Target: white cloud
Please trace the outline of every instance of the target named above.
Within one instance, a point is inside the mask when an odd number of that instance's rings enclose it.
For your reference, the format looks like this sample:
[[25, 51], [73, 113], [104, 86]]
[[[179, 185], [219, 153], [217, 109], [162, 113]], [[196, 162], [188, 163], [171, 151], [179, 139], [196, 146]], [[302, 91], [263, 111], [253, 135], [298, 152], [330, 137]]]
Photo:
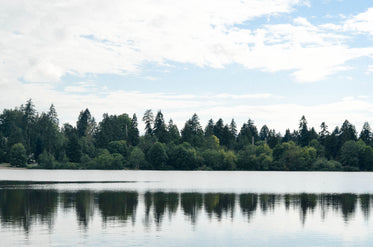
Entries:
[[278, 1], [274, 0], [228, 1], [180, 1], [166, 0], [159, 2], [143, 0], [135, 1], [112, 1], [105, 3], [98, 1], [36, 1], [20, 1], [2, 2], [0, 10], [0, 34], [2, 38], [0, 44], [1, 57], [5, 61], [5, 65], [1, 73], [14, 65], [14, 72], [20, 77], [32, 82], [58, 81], [65, 73], [110, 73], [121, 74], [136, 71], [141, 63], [149, 61], [162, 63], [166, 60], [196, 64], [202, 66], [220, 67], [226, 63], [231, 62], [224, 54], [225, 47], [218, 41], [225, 37], [226, 28], [260, 16], [276, 14], [291, 11], [293, 6], [302, 2], [301, 0], [286, 0]]
[[353, 17], [345, 22], [344, 27], [345, 30], [355, 31], [364, 33], [368, 33], [373, 36], [373, 8], [369, 8], [368, 10]]
[[[45, 82], [58, 81], [68, 73], [83, 75], [87, 73], [100, 73], [124, 75], [128, 73], [138, 72], [142, 64], [148, 62], [164, 64], [168, 61], [220, 68], [232, 63], [242, 64], [249, 69], [257, 69], [270, 72], [286, 70], [293, 71], [294, 78], [298, 81], [317, 81], [337, 72], [348, 69], [345, 62], [359, 57], [373, 54], [372, 49], [351, 49], [343, 43], [347, 37], [331, 33], [325, 30], [333, 25], [315, 26], [303, 17], [294, 18], [293, 24], [269, 25], [253, 29], [239, 28], [233, 25], [244, 23], [258, 17], [282, 14], [291, 12], [295, 6], [302, 4], [309, 5], [309, 1], [295, 0], [254, 0], [246, 1], [234, 0], [182, 1], [166, 0], [154, 2], [145, 0], [133, 1], [112, 1], [105, 3], [98, 1], [51, 1], [47, 4], [43, 1], [20, 1], [2, 2], [0, 10], [0, 34], [2, 38], [0, 42], [0, 55], [4, 62], [0, 68], [0, 75], [23, 79], [30, 82]], [[352, 20], [351, 28], [370, 31], [371, 16], [368, 12], [357, 16]]]

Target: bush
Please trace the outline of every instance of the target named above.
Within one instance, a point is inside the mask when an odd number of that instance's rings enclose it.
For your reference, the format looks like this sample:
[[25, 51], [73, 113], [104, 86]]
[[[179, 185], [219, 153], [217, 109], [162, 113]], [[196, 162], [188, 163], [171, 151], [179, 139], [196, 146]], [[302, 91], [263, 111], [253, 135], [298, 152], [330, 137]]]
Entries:
[[129, 159], [129, 164], [130, 168], [137, 169], [150, 169], [150, 165], [145, 159], [145, 155], [143, 151], [138, 147], [134, 147], [130, 154]]
[[27, 166], [26, 165], [27, 159], [26, 151], [22, 143], [19, 143], [15, 144], [11, 147], [9, 155], [9, 161], [12, 166], [23, 167]]
[[40, 154], [38, 158], [38, 162], [39, 166], [43, 167], [44, 168], [51, 169], [55, 168], [56, 164], [55, 159], [53, 155], [49, 153], [44, 150], [42, 154]]

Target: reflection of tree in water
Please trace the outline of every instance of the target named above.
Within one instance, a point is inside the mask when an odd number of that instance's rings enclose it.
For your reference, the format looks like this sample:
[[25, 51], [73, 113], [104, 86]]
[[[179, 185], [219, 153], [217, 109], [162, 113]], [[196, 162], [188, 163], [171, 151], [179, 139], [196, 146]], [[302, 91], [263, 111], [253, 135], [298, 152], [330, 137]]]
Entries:
[[[99, 192], [89, 191], [67, 192], [60, 193], [52, 190], [2, 189], [0, 193], [0, 216], [1, 224], [21, 228], [28, 232], [33, 224], [46, 224], [52, 229], [58, 205], [65, 210], [75, 210], [79, 224], [87, 228], [94, 215], [94, 208], [98, 208], [104, 222], [114, 220], [126, 222], [130, 219], [135, 222], [136, 211], [138, 203], [138, 193], [121, 191]], [[243, 215], [250, 219], [258, 209], [258, 205], [263, 213], [273, 210], [283, 202], [287, 210], [291, 208], [299, 212], [301, 223], [305, 223], [307, 216], [315, 211], [316, 207], [320, 209], [323, 219], [328, 211], [333, 210], [339, 213], [347, 223], [355, 213], [358, 201], [366, 221], [370, 216], [371, 199], [372, 195], [368, 194], [357, 195], [353, 194], [287, 194], [283, 195], [273, 194], [247, 194], [238, 194], [239, 207]], [[179, 207], [179, 196], [182, 211], [194, 226], [204, 204], [206, 214], [210, 217], [215, 217], [220, 221], [225, 214], [233, 219], [235, 206], [236, 195], [223, 193], [180, 193], [148, 192], [144, 194], [145, 220], [145, 225], [149, 226], [153, 222], [159, 227], [167, 213], [171, 221]]]
[[306, 217], [308, 212], [309, 212], [313, 213], [315, 208], [317, 204], [317, 195], [313, 194], [309, 194], [301, 193], [303, 194], [298, 195], [300, 203], [300, 213], [301, 219], [303, 226], [305, 223]]
[[259, 197], [260, 206], [263, 213], [266, 214], [268, 210], [273, 211], [275, 208], [276, 204], [278, 204], [281, 198], [281, 196], [280, 195], [272, 194], [260, 194]]
[[145, 213], [145, 226], [149, 227], [150, 225], [150, 211], [152, 204], [152, 194], [150, 192], [146, 192], [144, 195], [144, 199]]
[[196, 223], [196, 220], [203, 203], [202, 194], [200, 193], [182, 193], [181, 196], [181, 208], [183, 209], [184, 215], [188, 217], [191, 221], [193, 225]]
[[349, 194], [345, 193], [347, 194], [320, 194], [319, 199], [320, 205], [323, 211], [327, 211], [330, 207], [331, 208], [336, 211], [342, 210], [341, 211], [345, 222], [348, 222], [350, 218], [354, 215], [356, 208], [357, 199], [357, 195], [353, 194]]
[[101, 213], [103, 221], [106, 222], [109, 220], [117, 220], [126, 222], [130, 216], [133, 223], [135, 220], [135, 215], [138, 202], [138, 192], [118, 192], [106, 191], [104, 192], [98, 192], [97, 199], [98, 207]]
[[367, 194], [363, 194], [359, 196], [360, 203], [361, 209], [366, 220], [368, 220], [370, 215], [371, 198], [371, 195]]
[[70, 209], [75, 209], [77, 214], [78, 224], [83, 225], [81, 226], [87, 227], [89, 222], [92, 218], [94, 213], [94, 193], [90, 191], [80, 191], [76, 192], [65, 192], [60, 194], [60, 201], [61, 205], [65, 210]]
[[157, 193], [153, 193], [154, 213], [155, 220], [158, 225], [160, 225], [166, 211], [168, 210], [170, 217], [176, 212], [178, 205], [178, 194], [174, 193], [155, 192]]
[[221, 220], [223, 214], [227, 215], [229, 212], [232, 219], [234, 215], [235, 198], [235, 194], [212, 193], [208, 193], [204, 195], [204, 203], [205, 209], [209, 216], [210, 218], [214, 213], [218, 219], [219, 220]]
[[240, 194], [239, 197], [239, 202], [242, 213], [247, 216], [248, 220], [250, 221], [250, 219], [256, 210], [257, 209], [258, 197], [258, 196], [259, 195], [250, 193], [251, 194]]
[[17, 189], [15, 190], [0, 190], [0, 211], [2, 224], [10, 224], [19, 227], [23, 227], [27, 233], [30, 229], [31, 225], [37, 221], [47, 224], [49, 228], [52, 228], [54, 222], [55, 214], [58, 202], [58, 195], [56, 191], [48, 190], [33, 190]]

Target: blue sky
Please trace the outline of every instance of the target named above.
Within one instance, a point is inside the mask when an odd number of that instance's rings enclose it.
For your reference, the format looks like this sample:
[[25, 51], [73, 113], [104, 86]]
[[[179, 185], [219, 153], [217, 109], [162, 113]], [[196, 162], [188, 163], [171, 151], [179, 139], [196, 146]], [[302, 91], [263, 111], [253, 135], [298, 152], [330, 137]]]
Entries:
[[147, 109], [162, 110], [166, 118], [173, 118], [181, 130], [184, 122], [194, 113], [198, 114], [204, 126], [209, 118], [217, 120], [220, 116], [227, 123], [234, 117], [239, 126], [251, 117], [259, 128], [264, 124], [284, 134], [285, 128], [297, 129], [300, 116], [305, 115], [309, 124], [319, 130], [319, 125], [324, 120], [331, 130], [348, 118], [359, 130], [365, 121], [373, 123], [373, 3], [365, 0], [352, 1], [334, 0], [307, 1], [303, 0], [260, 0], [240, 1], [232, 0], [180, 1], [168, 0], [109, 1], [73, 1], [8, 1], [0, 2], [0, 78], [0, 109], [13, 108], [32, 98], [39, 110], [47, 110], [52, 102], [56, 107], [61, 123], [68, 122], [74, 124], [80, 111], [88, 107], [99, 122], [103, 114], [137, 113], [139, 120]]

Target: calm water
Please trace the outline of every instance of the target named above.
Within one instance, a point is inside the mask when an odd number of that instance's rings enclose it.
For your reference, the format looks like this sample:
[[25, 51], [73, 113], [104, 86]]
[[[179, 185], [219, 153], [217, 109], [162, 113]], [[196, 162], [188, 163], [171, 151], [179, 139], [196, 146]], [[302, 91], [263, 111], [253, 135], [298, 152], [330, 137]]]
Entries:
[[373, 246], [373, 173], [315, 173], [257, 172], [175, 172], [133, 171], [66, 171], [20, 170], [0, 170], [0, 246], [73, 246], [77, 245], [96, 246]]

